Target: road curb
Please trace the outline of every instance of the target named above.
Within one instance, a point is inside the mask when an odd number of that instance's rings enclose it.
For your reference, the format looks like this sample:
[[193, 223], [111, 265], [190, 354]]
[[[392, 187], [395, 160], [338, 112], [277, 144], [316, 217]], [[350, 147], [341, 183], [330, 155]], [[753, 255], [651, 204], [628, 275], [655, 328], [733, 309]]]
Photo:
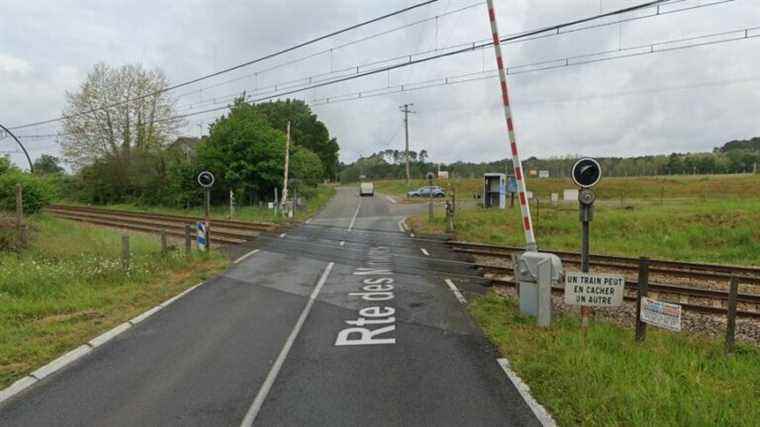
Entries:
[[505, 358], [499, 358], [497, 361], [509, 379], [514, 385], [523, 399], [543, 427], [556, 427], [557, 425], [554, 419], [542, 405], [536, 401], [530, 393], [530, 389], [528, 385], [524, 383], [520, 377], [511, 369], [509, 360]]
[[189, 288], [177, 295], [150, 309], [128, 321], [120, 324], [96, 337], [84, 344], [68, 352], [34, 371], [30, 374], [16, 381], [8, 387], [0, 391], [0, 404], [10, 399], [40, 381], [56, 373], [87, 354], [140, 323], [144, 321], [159, 311], [207, 282], [202, 282]]

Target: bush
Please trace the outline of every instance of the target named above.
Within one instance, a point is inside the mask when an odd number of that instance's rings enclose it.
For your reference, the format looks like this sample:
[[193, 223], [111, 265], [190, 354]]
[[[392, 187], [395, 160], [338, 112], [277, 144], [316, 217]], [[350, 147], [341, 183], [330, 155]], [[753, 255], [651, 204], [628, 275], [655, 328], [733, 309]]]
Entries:
[[23, 198], [24, 212], [28, 214], [36, 213], [49, 204], [56, 196], [56, 188], [50, 180], [40, 177], [20, 172], [13, 171], [0, 175], [0, 210], [14, 211], [16, 206], [16, 185], [21, 183], [23, 190]]

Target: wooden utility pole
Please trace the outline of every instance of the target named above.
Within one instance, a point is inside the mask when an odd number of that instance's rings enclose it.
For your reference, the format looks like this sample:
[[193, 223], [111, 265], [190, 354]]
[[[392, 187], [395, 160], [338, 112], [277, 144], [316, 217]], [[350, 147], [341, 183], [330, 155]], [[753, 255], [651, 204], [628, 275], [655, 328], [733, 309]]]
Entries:
[[405, 139], [405, 152], [406, 174], [406, 184], [409, 185], [410, 183], [410, 166], [409, 143], [409, 136], [408, 117], [409, 113], [414, 114], [414, 112], [409, 110], [410, 105], [411, 106], [415, 104], [405, 104], [400, 107], [402, 112], [404, 113]]
[[23, 230], [23, 190], [21, 184], [16, 184], [16, 222], [17, 236], [17, 240], [20, 245], [24, 245]]
[[284, 173], [283, 186], [281, 203], [284, 206], [287, 200], [288, 186], [289, 160], [290, 133], [291, 122], [289, 120], [287, 123], [286, 138], [285, 160]]

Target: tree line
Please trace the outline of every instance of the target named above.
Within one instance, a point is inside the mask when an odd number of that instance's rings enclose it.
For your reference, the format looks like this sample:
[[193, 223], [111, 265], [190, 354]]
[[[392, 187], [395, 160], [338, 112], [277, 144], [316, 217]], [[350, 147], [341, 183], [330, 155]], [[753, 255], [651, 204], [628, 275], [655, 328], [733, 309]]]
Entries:
[[319, 182], [335, 178], [337, 174], [339, 146], [326, 127], [303, 101], [287, 100], [256, 104], [246, 103], [244, 94], [229, 106], [229, 111], [208, 126], [208, 135], [201, 138], [176, 138], [178, 131], [186, 125], [167, 89], [169, 83], [160, 70], [146, 70], [138, 65], [127, 65], [117, 68], [98, 63], [77, 90], [66, 94], [64, 129], [58, 140], [62, 148], [63, 161], [71, 165], [73, 173], [65, 174], [57, 158], [43, 155], [35, 164], [35, 173], [56, 177], [57, 194], [81, 202], [95, 204], [128, 203], [177, 207], [187, 207], [202, 204], [203, 192], [195, 180], [199, 171], [208, 170], [216, 175], [216, 183], [212, 191], [212, 202], [221, 203], [227, 201], [231, 191], [244, 204], [273, 199], [274, 188], [282, 189], [286, 144], [286, 126], [291, 123], [289, 187], [306, 196]]
[[[754, 173], [760, 172], [760, 137], [748, 140], [732, 141], [714, 149], [713, 152], [695, 153], [674, 153], [667, 155], [658, 155], [627, 157], [597, 157], [606, 176], [647, 176], [701, 174], [721, 174]], [[340, 164], [340, 178], [342, 182], [358, 181], [360, 176], [365, 176], [369, 179], [399, 179], [405, 177], [405, 157], [403, 151], [393, 150], [384, 150], [359, 159], [349, 164]], [[421, 179], [429, 172], [440, 169], [447, 171], [453, 176], [464, 178], [479, 178], [485, 173], [499, 173], [512, 174], [512, 163], [510, 158], [491, 162], [457, 162], [445, 164], [427, 162], [428, 153], [419, 156], [410, 151], [412, 178]], [[579, 156], [565, 156], [541, 159], [533, 156], [523, 161], [525, 172], [531, 175], [538, 175], [539, 171], [548, 171], [551, 177], [568, 177], [573, 164], [578, 160]]]

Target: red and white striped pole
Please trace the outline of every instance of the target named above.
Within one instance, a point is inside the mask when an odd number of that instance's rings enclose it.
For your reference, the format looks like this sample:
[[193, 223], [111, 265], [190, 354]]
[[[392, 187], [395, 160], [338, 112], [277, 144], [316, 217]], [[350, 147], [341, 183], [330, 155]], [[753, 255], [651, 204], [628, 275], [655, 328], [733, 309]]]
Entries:
[[514, 173], [518, 188], [526, 245], [526, 251], [537, 251], [537, 247], [534, 234], [529, 204], [528, 205], [526, 184], [521, 162], [518, 153], [514, 128], [513, 120], [510, 107], [509, 95], [503, 57], [496, 19], [496, 15], [493, 0], [487, 0], [488, 10], [493, 39], [494, 48], [500, 81], [501, 90], [509, 141], [511, 149]]

